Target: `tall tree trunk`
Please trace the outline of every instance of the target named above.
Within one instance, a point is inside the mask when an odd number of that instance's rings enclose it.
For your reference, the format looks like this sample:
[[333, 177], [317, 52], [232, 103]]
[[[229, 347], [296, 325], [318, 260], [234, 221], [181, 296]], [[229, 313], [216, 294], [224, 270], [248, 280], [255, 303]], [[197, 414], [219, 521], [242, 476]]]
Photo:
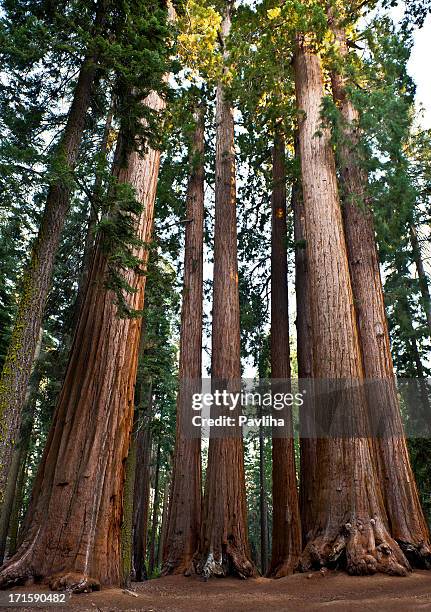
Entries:
[[[405, 440], [394, 374], [388, 329], [372, 213], [366, 193], [368, 178], [357, 153], [360, 137], [358, 125], [359, 115], [347, 94], [345, 78], [342, 73], [334, 70], [331, 75], [333, 96], [340, 109], [342, 120], [343, 142], [338, 148], [340, 159], [340, 172], [342, 184], [344, 225], [353, 295], [356, 310], [357, 322], [370, 414], [377, 415], [383, 422], [384, 434], [374, 431], [380, 480], [392, 537], [397, 540], [411, 563], [420, 567], [431, 562], [428, 528], [422, 510]], [[332, 24], [341, 57], [347, 58], [348, 50], [345, 31]]]
[[145, 409], [145, 414], [141, 417], [136, 442], [136, 468], [134, 494], [134, 521], [133, 534], [134, 542], [133, 546], [134, 552], [134, 565], [136, 581], [141, 581], [147, 579], [146, 567], [145, 563], [146, 559], [149, 512], [150, 480], [151, 446], [151, 432], [150, 423], [152, 408], [152, 387], [150, 382], [150, 388], [148, 392], [148, 400]]
[[411, 224], [410, 229], [410, 238], [413, 254], [413, 258], [415, 262], [419, 280], [419, 284], [422, 296], [423, 305], [426, 315], [430, 335], [431, 333], [431, 297], [427, 275], [424, 267], [420, 244], [418, 239], [417, 230], [414, 224]]
[[[14, 444], [18, 434], [21, 418], [43, 316], [51, 281], [54, 262], [66, 216], [69, 210], [71, 186], [71, 175], [76, 164], [84, 130], [86, 116], [90, 103], [97, 71], [98, 49], [88, 53], [81, 68], [65, 128], [53, 160], [53, 166], [61, 163], [62, 169], [61, 175], [50, 184], [38, 236], [33, 246], [30, 261], [24, 274], [23, 289], [11, 338], [0, 379], [0, 504], [4, 493]], [[100, 0], [97, 7], [93, 36], [103, 35], [103, 27], [106, 4], [105, 0]]]
[[[260, 569], [262, 574], [265, 575], [268, 568], [268, 527], [267, 496], [265, 473], [265, 439], [263, 427], [261, 424], [259, 430], [259, 488], [260, 522], [260, 557], [261, 565]], [[259, 417], [263, 417], [263, 412], [261, 408]]]
[[159, 441], [157, 448], [155, 469], [154, 482], [154, 493], [152, 513], [152, 523], [149, 558], [149, 573], [151, 577], [155, 567], [155, 554], [156, 544], [157, 528], [159, 516], [159, 501], [160, 495], [159, 484], [160, 472], [161, 450], [161, 446]]
[[[290, 377], [291, 377], [289, 335], [287, 247], [285, 145], [281, 127], [277, 124], [274, 138], [273, 157], [272, 226], [271, 259], [271, 370], [272, 384], [280, 387], [280, 391], [286, 393], [291, 391]], [[294, 452], [294, 442], [291, 410], [285, 410], [283, 415], [286, 425], [281, 438], [278, 432], [272, 439], [272, 469], [273, 513], [272, 558], [268, 575], [277, 578], [283, 577], [294, 571], [297, 566], [301, 552], [301, 532]]]
[[[326, 381], [337, 379], [353, 381], [352, 393], [346, 388], [335, 424], [344, 424], [356, 432], [367, 431], [367, 410], [366, 399], [361, 386], [355, 389], [355, 381], [363, 381], [363, 372], [337, 185], [334, 159], [331, 147], [329, 131], [321, 126], [320, 108], [324, 94], [323, 79], [320, 58], [304, 39], [299, 39], [295, 53], [294, 64], [297, 105], [300, 113], [299, 128], [299, 140], [304, 208], [305, 236], [307, 251], [313, 346], [313, 377]], [[353, 574], [368, 574], [378, 571], [405, 575], [409, 565], [398, 545], [390, 535], [372, 450], [368, 439], [359, 435], [338, 437], [333, 435], [317, 439], [316, 448], [318, 491], [316, 495], [316, 514], [312, 531], [302, 558], [302, 569], [340, 564]]]
[[[219, 82], [217, 88], [216, 113], [216, 169], [214, 247], [213, 309], [212, 332], [212, 378], [214, 387], [221, 386], [231, 392], [239, 392], [241, 372], [240, 357], [240, 324], [237, 249], [234, 126], [233, 108], [226, 96], [223, 84]], [[201, 534], [195, 569], [204, 576], [233, 574], [244, 578], [254, 575], [255, 569], [251, 561], [248, 541], [242, 432], [239, 426], [230, 432], [231, 437], [223, 437], [224, 431], [219, 432], [220, 437], [211, 437], [209, 442], [208, 459]], [[221, 27], [221, 39], [224, 46], [230, 30], [233, 2], [229, 0], [225, 5], [225, 12]], [[227, 59], [227, 50], [223, 51]]]
[[[15, 556], [4, 566], [0, 575], [0, 584], [11, 584], [30, 576], [49, 577], [52, 589], [68, 587], [79, 591], [97, 588], [100, 584], [119, 584], [121, 577], [121, 558], [120, 545], [124, 465], [128, 450], [133, 417], [135, 383], [141, 322], [140, 318], [119, 318], [112, 291], [106, 288], [107, 257], [99, 238], [96, 245], [86, 293], [73, 344], [65, 378], [42, 460], [34, 485], [22, 543]], [[154, 205], [161, 152], [150, 148], [143, 154], [135, 150], [129, 154], [125, 165], [115, 165], [114, 172], [119, 182], [131, 184], [135, 188], [136, 196], [143, 206], [143, 212], [136, 221], [137, 236], [145, 243], [135, 251], [145, 269], [152, 229]], [[128, 300], [132, 309], [143, 310], [146, 275], [129, 270], [126, 274], [126, 281], [135, 291]], [[153, 91], [144, 102], [158, 112], [164, 107], [164, 101]], [[122, 159], [120, 138], [117, 160]]]
[[158, 566], [162, 568], [163, 560], [163, 556], [164, 544], [166, 536], [167, 530], [168, 513], [169, 501], [169, 495], [170, 485], [169, 480], [167, 477], [164, 488], [163, 499], [162, 519], [159, 533], [158, 556]]
[[187, 200], [183, 298], [181, 320], [179, 367], [179, 390], [177, 401], [176, 441], [174, 458], [172, 491], [169, 514], [169, 521], [162, 574], [190, 572], [193, 556], [198, 547], [201, 519], [201, 437], [192, 438], [191, 425], [192, 394], [200, 392], [202, 371], [203, 264], [204, 191], [204, 107], [200, 105], [195, 114], [196, 125], [191, 145], [190, 156], [191, 171], [187, 193]]
[[[313, 374], [312, 366], [313, 358], [311, 312], [308, 277], [307, 251], [305, 237], [305, 216], [300, 178], [298, 178], [293, 186], [292, 193], [292, 206], [294, 214], [295, 270], [297, 344], [298, 376], [300, 387], [310, 388]], [[310, 426], [313, 420], [312, 394], [307, 394], [304, 399], [305, 403], [300, 413], [300, 489], [299, 500], [303, 542], [306, 543], [311, 536], [314, 522], [316, 500], [315, 495], [318, 484], [316, 480], [316, 440], [312, 436], [312, 430]], [[295, 145], [296, 157], [299, 163], [298, 143], [296, 138]]]

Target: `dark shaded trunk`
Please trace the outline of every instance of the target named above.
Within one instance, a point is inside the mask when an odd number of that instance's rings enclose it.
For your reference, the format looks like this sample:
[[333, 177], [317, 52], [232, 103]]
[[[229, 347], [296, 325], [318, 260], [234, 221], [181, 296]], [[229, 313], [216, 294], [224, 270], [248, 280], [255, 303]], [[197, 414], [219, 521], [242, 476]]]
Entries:
[[151, 452], [151, 433], [150, 424], [152, 409], [152, 387], [150, 382], [145, 409], [141, 411], [139, 426], [136, 436], [136, 468], [134, 494], [134, 516], [133, 539], [134, 563], [135, 577], [136, 581], [146, 580], [148, 578], [145, 564], [147, 551], [148, 526], [149, 518], [150, 476]]
[[159, 535], [158, 554], [158, 566], [162, 568], [163, 558], [163, 553], [167, 530], [167, 525], [169, 502], [169, 496], [170, 484], [168, 479], [166, 479], [163, 496], [163, 502], [162, 517]]
[[[0, 503], [4, 493], [14, 444], [17, 438], [40, 330], [47, 297], [51, 283], [53, 266], [65, 220], [69, 209], [72, 179], [71, 175], [76, 164], [84, 130], [86, 116], [92, 96], [97, 68], [98, 50], [89, 53], [81, 68], [65, 128], [53, 160], [53, 168], [57, 164], [61, 164], [62, 176], [53, 181], [50, 185], [38, 235], [33, 247], [30, 261], [23, 278], [23, 289], [9, 347], [6, 356], [0, 380]], [[106, 7], [105, 0], [101, 0], [98, 4], [93, 35], [103, 35], [103, 26]]]
[[201, 521], [201, 437], [192, 438], [191, 424], [192, 420], [192, 394], [200, 392], [200, 382], [202, 374], [202, 327], [203, 305], [203, 242], [204, 220], [204, 109], [201, 105], [197, 110], [195, 116], [196, 125], [192, 140], [190, 154], [191, 173], [188, 185], [187, 198], [183, 301], [182, 305], [179, 368], [179, 391], [177, 399], [176, 441], [174, 457], [172, 491], [169, 514], [169, 523], [164, 555], [163, 574], [191, 572], [193, 555], [197, 551]]
[[[86, 293], [63, 385], [44, 453], [34, 485], [30, 506], [24, 526], [22, 543], [14, 557], [3, 567], [0, 576], [0, 585], [12, 584], [34, 576], [47, 578], [52, 589], [69, 587], [73, 592], [97, 588], [102, 584], [119, 584], [121, 580], [121, 530], [125, 460], [128, 452], [134, 407], [134, 388], [136, 376], [141, 318], [119, 318], [113, 293], [106, 288], [107, 256], [99, 238], [96, 245]], [[136, 151], [129, 153], [126, 166], [115, 164], [114, 173], [120, 183], [128, 183], [135, 188], [136, 196], [143, 206], [143, 212], [136, 221], [136, 234], [144, 243], [134, 251], [145, 269], [153, 222], [153, 214], [160, 157], [160, 151], [149, 149], [142, 155]], [[130, 309], [142, 311], [144, 303], [146, 274], [128, 271], [125, 278], [134, 291], [128, 299]], [[158, 111], [164, 107], [164, 101], [154, 92], [144, 100], [148, 106]], [[116, 158], [121, 159], [120, 151]]]
[[[272, 386], [279, 387], [278, 392], [288, 393], [292, 390], [290, 380], [291, 374], [290, 361], [287, 262], [287, 253], [285, 145], [280, 126], [276, 126], [273, 151], [272, 229], [271, 252], [271, 366]], [[291, 410], [286, 408], [282, 415], [285, 420], [283, 433], [277, 432], [272, 441], [272, 466], [273, 516], [272, 557], [268, 575], [276, 578], [280, 578], [292, 573], [297, 566], [301, 552], [301, 532], [294, 452], [294, 443]]]
[[[385, 432], [376, 431], [374, 440], [380, 479], [391, 535], [398, 542], [412, 564], [422, 567], [431, 563], [428, 528], [422, 511], [405, 438], [396, 388], [375, 234], [373, 216], [366, 193], [368, 178], [358, 154], [360, 135], [358, 126], [359, 116], [347, 94], [345, 78], [341, 73], [333, 71], [331, 75], [333, 95], [342, 116], [343, 143], [338, 147], [343, 198], [343, 217], [350, 273], [370, 414], [380, 419]], [[333, 26], [334, 34], [338, 42], [340, 55], [345, 58], [349, 55], [345, 32]]]
[[[264, 576], [267, 572], [268, 560], [268, 524], [267, 495], [265, 473], [265, 438], [262, 424], [259, 429], [259, 480], [260, 530], [260, 548], [261, 572]], [[262, 415], [262, 409], [260, 412], [260, 418]]]
[[159, 442], [157, 448], [154, 481], [154, 495], [152, 513], [152, 523], [150, 543], [149, 562], [149, 573], [152, 577], [155, 567], [155, 557], [157, 528], [159, 517], [159, 501], [160, 497], [159, 484], [160, 471], [161, 451], [161, 446]]
[[[240, 391], [241, 368], [240, 363], [240, 324], [237, 251], [235, 161], [233, 108], [227, 97], [221, 81], [217, 87], [216, 116], [216, 173], [215, 196], [214, 260], [212, 340], [212, 372], [213, 388], [226, 389], [232, 393]], [[238, 425], [229, 432], [230, 437], [222, 437], [226, 432], [220, 432], [220, 437], [211, 437], [209, 442], [208, 459], [200, 541], [196, 559], [196, 571], [206, 577], [213, 575], [225, 576], [231, 574], [245, 578], [254, 575], [255, 569], [251, 561], [248, 541], [242, 433]], [[221, 30], [221, 39], [224, 48], [230, 31], [232, 4], [229, 0], [226, 4]], [[223, 49], [227, 60], [227, 50]]]
[[423, 307], [426, 315], [430, 335], [431, 333], [431, 298], [428, 278], [424, 267], [420, 245], [416, 228], [413, 224], [410, 227], [410, 240], [413, 253], [413, 257], [417, 270], [422, 298]]
[[124, 490], [123, 495], [123, 510], [121, 530], [121, 545], [122, 567], [122, 575], [121, 586], [127, 588], [131, 587], [133, 559], [133, 511], [134, 489], [136, 466], [136, 443], [133, 434], [126, 462]]
[[[319, 57], [305, 39], [299, 39], [295, 53], [294, 64], [296, 93], [299, 116], [299, 141], [304, 209], [304, 219], [313, 344], [313, 377], [322, 380], [352, 380], [354, 385], [363, 380], [363, 371], [337, 184], [334, 159], [328, 129], [322, 128], [320, 112], [324, 91], [321, 63]], [[316, 479], [318, 486], [313, 524], [301, 563], [303, 569], [339, 564], [353, 574], [369, 574], [377, 571], [406, 575], [409, 565], [397, 543], [390, 535], [378, 477], [374, 465], [374, 455], [368, 439], [360, 435], [340, 437], [332, 435], [318, 439], [316, 443]], [[367, 403], [363, 389], [354, 387], [344, 393], [335, 424], [341, 423], [356, 432], [367, 431]], [[330, 407], [321, 405], [324, 411]]]

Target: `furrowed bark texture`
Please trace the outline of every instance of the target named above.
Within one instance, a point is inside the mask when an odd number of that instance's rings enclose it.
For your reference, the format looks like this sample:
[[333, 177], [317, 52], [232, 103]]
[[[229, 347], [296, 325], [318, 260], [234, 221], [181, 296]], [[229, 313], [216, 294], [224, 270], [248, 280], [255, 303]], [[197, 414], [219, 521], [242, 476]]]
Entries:
[[[361, 381], [363, 377], [361, 357], [336, 178], [335, 165], [328, 131], [321, 126], [320, 108], [324, 92], [320, 57], [303, 41], [299, 39], [294, 60], [296, 94], [299, 113], [299, 140], [304, 208], [305, 234], [308, 262], [308, 283], [310, 295], [313, 348], [313, 376], [317, 379], [341, 379]], [[353, 574], [369, 574], [377, 571], [406, 575], [409, 565], [397, 543], [390, 536], [384, 505], [374, 464], [373, 452], [368, 438], [358, 436], [331, 436], [319, 438], [316, 444], [317, 474], [316, 510], [313, 527], [301, 561], [302, 569], [307, 570], [313, 567], [340, 565]], [[345, 396], [348, 403], [337, 407], [338, 422], [349, 424], [358, 431], [367, 431], [367, 408], [365, 395], [360, 387]]]
[[[105, 288], [107, 260], [98, 241], [89, 275], [89, 280], [65, 378], [42, 460], [32, 493], [32, 498], [24, 529], [24, 537], [16, 555], [1, 569], [0, 585], [14, 584], [28, 577], [47, 577], [52, 589], [69, 587], [76, 592], [96, 588], [103, 584], [119, 584], [121, 577], [121, 551], [120, 540], [125, 459], [127, 455], [133, 416], [134, 393], [141, 319], [119, 319], [112, 292]], [[114, 170], [120, 182], [130, 183], [135, 189], [137, 197], [144, 205], [143, 213], [137, 221], [137, 234], [146, 244], [150, 240], [153, 221], [153, 213], [160, 157], [159, 151], [149, 149], [143, 157], [132, 151], [125, 167], [116, 166]], [[137, 290], [129, 299], [131, 308], [141, 310], [144, 303], [145, 275], [130, 271], [126, 275], [128, 283]], [[155, 92], [144, 101], [153, 109], [161, 110], [165, 103]], [[145, 266], [149, 251], [143, 246], [136, 251]]]
[[[307, 381], [307, 385], [311, 385], [313, 355], [310, 299], [308, 281], [308, 274], [307, 253], [305, 237], [305, 222], [301, 183], [298, 178], [293, 188], [292, 195], [292, 206], [294, 213], [295, 267], [295, 283], [297, 312], [296, 316], [297, 342], [298, 376], [299, 380]], [[315, 502], [317, 461], [316, 456], [316, 441], [312, 436], [309, 424], [310, 417], [312, 417], [312, 398], [309, 393], [304, 399], [304, 408], [300, 413], [300, 484], [299, 497], [302, 535], [304, 544], [308, 541], [308, 534], [312, 535]], [[298, 144], [296, 141], [295, 146], [296, 155], [299, 161]]]
[[[419, 567], [430, 566], [431, 559], [428, 528], [423, 514], [406, 444], [395, 382], [389, 335], [374, 227], [373, 216], [366, 193], [368, 181], [367, 173], [363, 168], [357, 151], [360, 143], [359, 114], [347, 95], [345, 77], [334, 70], [331, 74], [333, 96], [340, 110], [343, 123], [342, 143], [339, 147], [340, 170], [343, 198], [343, 217], [351, 279], [370, 413], [377, 416], [383, 431], [379, 431], [377, 421], [374, 442], [376, 448], [378, 468], [391, 534], [397, 541], [412, 564]], [[347, 57], [348, 50], [345, 32], [334, 25], [333, 29], [341, 57]]]
[[[216, 118], [217, 133], [216, 138], [216, 173], [214, 259], [212, 342], [212, 377], [220, 387], [220, 380], [232, 392], [238, 392], [241, 374], [240, 361], [240, 328], [237, 251], [234, 128], [233, 108], [225, 96], [223, 85], [219, 83], [217, 89]], [[210, 438], [200, 543], [196, 558], [196, 571], [206, 577], [213, 575], [237, 575], [244, 578], [254, 575], [255, 570], [250, 558], [247, 527], [242, 431], [236, 431], [237, 436]], [[221, 30], [222, 41], [226, 40], [230, 30], [232, 3], [227, 2]]]
[[[280, 126], [276, 126], [273, 151], [272, 231], [271, 252], [271, 376], [274, 385], [280, 384], [280, 391], [291, 392], [290, 378], [291, 374], [290, 362], [287, 264], [287, 252], [285, 148], [284, 139]], [[286, 410], [282, 413], [286, 423], [283, 437], [274, 436], [272, 442], [272, 483], [273, 506], [272, 557], [268, 575], [278, 579], [293, 572], [297, 566], [301, 552], [301, 532], [294, 452], [294, 443], [292, 423], [292, 416], [290, 410]]]
[[203, 242], [204, 218], [204, 108], [200, 106], [195, 115], [196, 126], [193, 136], [190, 153], [191, 173], [188, 186], [187, 197], [183, 300], [182, 304], [179, 367], [179, 391], [177, 399], [176, 441], [174, 457], [172, 491], [170, 503], [168, 528], [164, 553], [163, 574], [178, 574], [191, 571], [193, 555], [197, 551], [201, 521], [201, 439], [191, 437], [192, 395], [200, 392], [200, 382], [202, 374], [202, 328], [203, 306]]
[[[84, 130], [85, 119], [92, 95], [97, 68], [97, 52], [93, 52], [85, 59], [80, 71], [66, 125], [55, 156], [58, 162], [62, 164], [65, 176], [54, 181], [50, 185], [38, 235], [33, 247], [30, 260], [24, 275], [22, 293], [11, 339], [0, 379], [0, 504], [4, 493], [13, 449], [18, 436], [22, 410], [24, 405], [46, 302], [51, 282], [54, 262], [65, 220], [69, 209], [72, 178], [71, 174], [76, 164]], [[95, 21], [95, 33], [100, 33], [104, 20], [105, 2], [102, 0], [98, 5]]]

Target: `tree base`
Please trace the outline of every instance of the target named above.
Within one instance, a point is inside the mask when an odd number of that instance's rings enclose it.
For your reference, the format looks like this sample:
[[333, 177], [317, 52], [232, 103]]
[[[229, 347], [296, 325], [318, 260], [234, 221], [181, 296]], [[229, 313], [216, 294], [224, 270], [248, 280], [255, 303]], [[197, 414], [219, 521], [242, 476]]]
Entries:
[[229, 545], [223, 549], [222, 555], [216, 555], [211, 550], [208, 554], [200, 555], [194, 562], [194, 566], [196, 574], [200, 575], [204, 578], [233, 576], [245, 579], [257, 576], [257, 570], [251, 561], [242, 553], [237, 550], [235, 546]]
[[279, 579], [293, 574], [298, 567], [298, 559], [294, 560], [288, 559], [275, 564], [272, 564], [266, 574], [267, 578]]
[[47, 581], [51, 590], [56, 591], [67, 591], [71, 593], [87, 593], [93, 591], [100, 591], [101, 586], [99, 581], [85, 574], [75, 573], [70, 572], [63, 574], [56, 574], [50, 577]]
[[397, 542], [402, 551], [412, 567], [419, 569], [431, 570], [431, 550], [429, 546], [425, 543], [421, 543], [418, 545], [403, 541], [397, 539]]
[[300, 570], [305, 572], [323, 567], [345, 569], [350, 575], [371, 575], [377, 573], [383, 573], [395, 576], [406, 576], [412, 570], [409, 563], [397, 542], [390, 537], [378, 519], [374, 518], [369, 520], [367, 524], [358, 520], [355, 525], [346, 523], [334, 538], [326, 534], [317, 536], [308, 543], [303, 553], [300, 563]]

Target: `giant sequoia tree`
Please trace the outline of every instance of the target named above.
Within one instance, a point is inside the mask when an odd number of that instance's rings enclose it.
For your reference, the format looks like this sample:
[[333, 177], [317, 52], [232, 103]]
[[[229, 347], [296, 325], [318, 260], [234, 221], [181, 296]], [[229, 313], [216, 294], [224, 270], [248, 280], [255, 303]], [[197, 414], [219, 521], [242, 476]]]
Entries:
[[[289, 326], [287, 272], [287, 257], [286, 194], [285, 143], [281, 127], [279, 123], [275, 129], [274, 143], [272, 156], [273, 172], [272, 214], [271, 281], [271, 375], [276, 392], [279, 384], [282, 391], [286, 392], [290, 387], [291, 370], [290, 365]], [[301, 551], [301, 531], [296, 478], [292, 416], [285, 410], [286, 427], [283, 432], [274, 432], [272, 444], [273, 478], [273, 533], [271, 565], [268, 574], [278, 578], [287, 575], [296, 569]]]
[[201, 519], [201, 442], [199, 432], [193, 436], [190, 429], [191, 419], [192, 394], [200, 391], [200, 381], [202, 373], [203, 250], [204, 210], [204, 107], [202, 102], [195, 110], [194, 117], [196, 125], [191, 138], [190, 155], [190, 176], [187, 191], [183, 302], [182, 307], [179, 367], [179, 386], [177, 402], [177, 428], [173, 470], [172, 492], [170, 501], [169, 520], [164, 556], [164, 573], [182, 573], [190, 571], [194, 554], [197, 550]]
[[84, 128], [85, 119], [90, 103], [99, 62], [100, 51], [99, 46], [106, 32], [106, 15], [110, 4], [102, 0], [97, 5], [90, 45], [81, 67], [65, 128], [52, 160], [52, 169], [46, 202], [38, 236], [33, 247], [30, 261], [25, 272], [22, 294], [0, 380], [0, 502], [4, 492], [14, 444], [20, 427], [21, 415], [29, 381], [46, 301], [51, 281], [53, 266], [61, 234], [69, 206], [73, 180], [72, 175], [77, 159]]
[[[112, 236], [102, 232], [99, 236], [88, 277], [87, 289], [75, 335], [65, 378], [42, 460], [33, 489], [30, 507], [17, 553], [3, 568], [0, 579], [3, 585], [18, 582], [32, 576], [50, 577], [51, 588], [63, 588], [68, 584], [73, 590], [82, 591], [102, 584], [114, 584], [120, 582], [120, 533], [125, 459], [127, 455], [133, 414], [133, 402], [141, 319], [132, 317], [120, 317], [118, 300], [109, 285], [110, 275], [119, 255], [118, 246], [112, 251]], [[160, 152], [150, 148], [145, 152], [124, 138], [130, 137], [130, 124], [124, 132], [120, 132], [113, 171], [114, 182], [111, 193], [110, 222], [125, 230], [127, 238], [127, 223], [133, 222], [139, 242], [134, 241], [133, 268], [126, 268], [124, 282], [131, 296], [124, 297], [131, 312], [143, 309], [145, 282], [145, 266], [151, 234]], [[164, 106], [164, 100], [154, 91], [143, 102], [148, 109], [158, 113]], [[163, 41], [165, 10], [155, 7], [153, 26], [159, 23], [159, 41]]]
[[[297, 43], [294, 64], [298, 108], [302, 113], [299, 124], [299, 147], [304, 205], [305, 234], [310, 292], [313, 348], [313, 376], [323, 380], [341, 379], [362, 381], [363, 371], [336, 177], [334, 157], [331, 147], [329, 131], [321, 128], [320, 108], [324, 91], [321, 60], [306, 36], [300, 36]], [[349, 394], [342, 419], [345, 424], [351, 423], [354, 436], [318, 438], [316, 445], [317, 467], [314, 512], [302, 561], [302, 568], [333, 564], [344, 554], [347, 570], [354, 574], [366, 574], [378, 571], [404, 575], [409, 566], [399, 546], [391, 536], [370, 442], [359, 434], [367, 431], [367, 410], [365, 392], [361, 389]]]
[[[368, 178], [359, 158], [359, 114], [348, 95], [345, 75], [334, 69], [331, 76], [334, 99], [338, 103], [342, 119], [342, 140], [339, 151], [343, 198], [343, 216], [351, 280], [368, 400], [372, 414], [384, 419], [384, 432], [375, 430], [378, 471], [386, 510], [392, 534], [413, 564], [421, 566], [428, 565], [430, 560], [429, 533], [421, 507], [404, 436], [391, 356], [389, 338], [372, 212], [366, 192]], [[342, 15], [333, 15], [331, 20], [335, 39], [342, 59], [346, 60], [348, 53], [346, 31], [336, 24]]]
[[[227, 97], [226, 84], [221, 80], [217, 85], [216, 136], [216, 183], [215, 206], [212, 344], [212, 375], [216, 385], [225, 385], [230, 392], [238, 392], [241, 375], [240, 352], [240, 323], [238, 281], [236, 214], [236, 193], [233, 107]], [[242, 431], [237, 427], [235, 432], [227, 437], [211, 437], [209, 445], [207, 470], [200, 541], [196, 559], [198, 572], [206, 576], [234, 574], [243, 577], [253, 576], [255, 570], [250, 558], [248, 544]], [[233, 4], [230, 0], [225, 5], [221, 34], [222, 45], [226, 45], [230, 29]], [[224, 58], [229, 56], [224, 48]]]

